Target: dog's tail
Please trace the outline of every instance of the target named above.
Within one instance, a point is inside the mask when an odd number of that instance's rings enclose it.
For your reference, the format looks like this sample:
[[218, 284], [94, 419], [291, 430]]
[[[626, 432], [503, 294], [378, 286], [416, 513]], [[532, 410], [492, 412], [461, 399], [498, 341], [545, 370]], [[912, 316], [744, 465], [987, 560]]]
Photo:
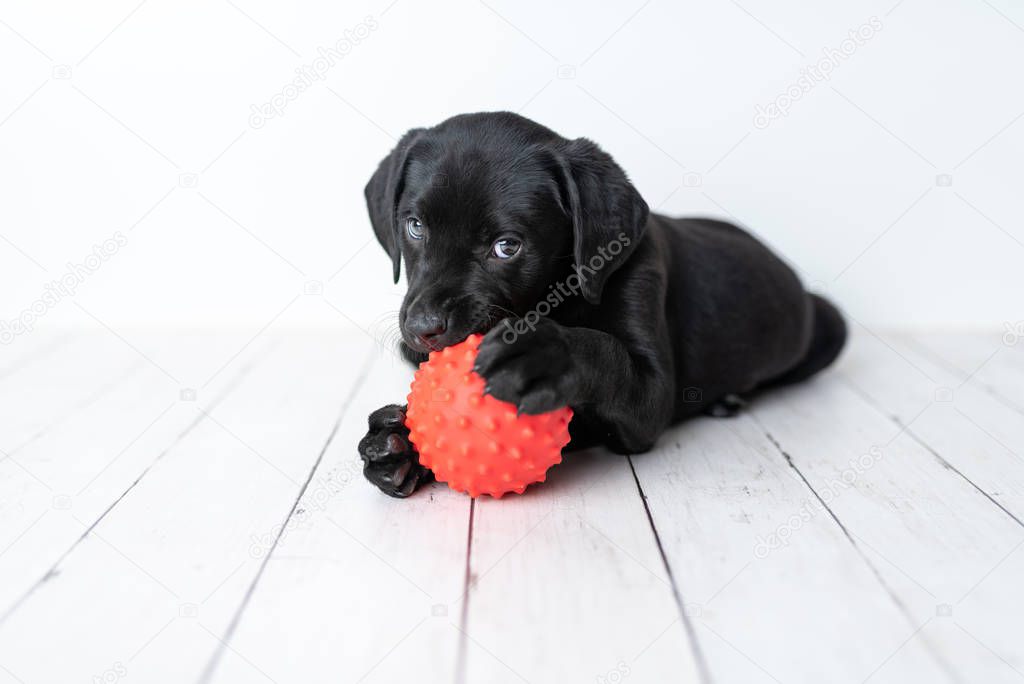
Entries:
[[787, 385], [804, 380], [830, 365], [839, 355], [847, 340], [847, 326], [841, 314], [830, 302], [815, 294], [808, 294], [813, 317], [811, 342], [803, 359], [792, 368], [767, 383], [772, 386]]

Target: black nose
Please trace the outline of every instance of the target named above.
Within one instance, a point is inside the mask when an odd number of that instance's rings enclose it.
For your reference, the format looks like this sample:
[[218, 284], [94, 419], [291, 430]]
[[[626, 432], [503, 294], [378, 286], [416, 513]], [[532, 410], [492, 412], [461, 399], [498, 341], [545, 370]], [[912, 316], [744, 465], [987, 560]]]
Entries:
[[406, 319], [405, 326], [408, 333], [417, 338], [426, 346], [432, 348], [435, 346], [433, 342], [446, 331], [447, 325], [446, 317], [437, 313], [429, 312], [427, 313], [421, 313], [410, 316]]

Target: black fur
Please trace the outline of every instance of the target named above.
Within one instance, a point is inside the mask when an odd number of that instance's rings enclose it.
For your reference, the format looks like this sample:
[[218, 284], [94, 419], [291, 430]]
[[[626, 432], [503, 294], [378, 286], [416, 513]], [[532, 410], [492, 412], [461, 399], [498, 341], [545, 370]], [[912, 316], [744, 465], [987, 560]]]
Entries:
[[[435, 127], [410, 131], [381, 163], [365, 190], [375, 235], [391, 257], [396, 283], [404, 257], [409, 287], [400, 311], [403, 354], [412, 362], [422, 361], [430, 350], [457, 342], [474, 332], [487, 332], [476, 363], [491, 395], [516, 404], [524, 413], [539, 413], [569, 404], [574, 410], [571, 448], [600, 444], [622, 454], [649, 450], [667, 425], [697, 414], [732, 415], [755, 390], [802, 380], [831, 364], [844, 345], [847, 330], [841, 315], [826, 300], [806, 292], [793, 271], [745, 231], [728, 223], [706, 219], [677, 219], [649, 213], [648, 206], [613, 159], [588, 139], [570, 140], [511, 112], [458, 115]], [[430, 477], [408, 440], [403, 406], [391, 405], [370, 414], [370, 430], [359, 446], [367, 478], [391, 496], [407, 496]], [[491, 245], [504, 236], [522, 243], [512, 259], [497, 259]]]

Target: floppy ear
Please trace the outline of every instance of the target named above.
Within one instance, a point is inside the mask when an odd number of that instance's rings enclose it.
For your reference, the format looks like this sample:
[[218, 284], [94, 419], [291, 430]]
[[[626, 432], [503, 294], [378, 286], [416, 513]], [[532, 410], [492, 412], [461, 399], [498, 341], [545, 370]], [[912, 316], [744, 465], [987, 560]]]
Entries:
[[624, 263], [642, 238], [649, 212], [648, 206], [617, 163], [594, 143], [584, 137], [566, 143], [562, 150], [562, 170], [565, 193], [574, 233], [574, 253], [576, 268], [581, 277], [581, 291], [587, 300], [595, 304], [599, 302], [603, 288], [609, 276]]
[[406, 163], [409, 150], [425, 129], [412, 129], [404, 135], [387, 157], [382, 160], [364, 190], [369, 215], [377, 239], [393, 261], [393, 276], [395, 284], [399, 280], [401, 261], [400, 236], [396, 214], [398, 202], [403, 189]]

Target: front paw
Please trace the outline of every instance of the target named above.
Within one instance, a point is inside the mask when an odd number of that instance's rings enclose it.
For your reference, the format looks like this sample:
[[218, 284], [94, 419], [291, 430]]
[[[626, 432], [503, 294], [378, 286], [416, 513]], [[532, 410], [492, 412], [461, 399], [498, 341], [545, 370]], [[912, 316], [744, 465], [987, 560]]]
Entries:
[[516, 405], [520, 413], [539, 414], [563, 407], [571, 403], [575, 382], [575, 370], [564, 328], [546, 319], [538, 320], [532, 329], [526, 326], [524, 320], [506, 319], [484, 336], [473, 369], [485, 379], [485, 392], [499, 399]]
[[405, 425], [405, 406], [389, 405], [375, 411], [369, 415], [369, 430], [359, 443], [358, 450], [364, 464], [364, 476], [386, 494], [399, 498], [407, 497], [420, 485], [433, 479], [433, 472], [419, 464], [418, 454], [408, 438], [409, 432]]

